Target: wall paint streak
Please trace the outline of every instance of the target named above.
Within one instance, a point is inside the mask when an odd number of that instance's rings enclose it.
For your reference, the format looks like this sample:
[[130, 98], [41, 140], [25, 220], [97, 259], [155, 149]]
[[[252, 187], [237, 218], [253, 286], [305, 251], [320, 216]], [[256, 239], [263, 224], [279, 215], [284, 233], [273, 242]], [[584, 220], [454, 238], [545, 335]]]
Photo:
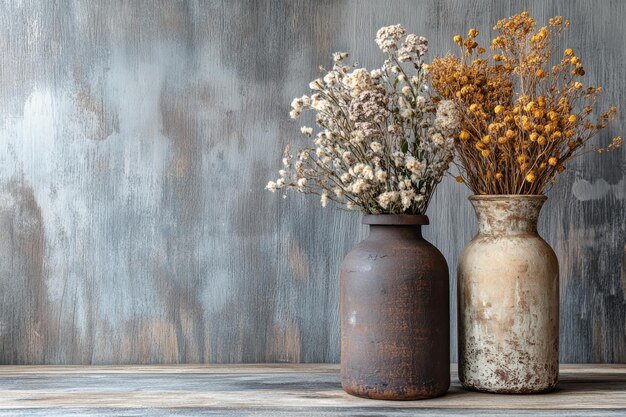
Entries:
[[[325, 209], [299, 195], [285, 199], [263, 191], [264, 183], [276, 175], [283, 146], [299, 142], [299, 126], [287, 118], [291, 98], [304, 93], [319, 64], [327, 65], [332, 50], [345, 50], [370, 69], [382, 59], [372, 39], [378, 27], [399, 22], [430, 39], [432, 52], [442, 54], [454, 48], [451, 35], [466, 31], [470, 21], [484, 34], [497, 19], [528, 8], [540, 20], [559, 13], [572, 20], [572, 32], [564, 40], [583, 56], [589, 79], [608, 88], [608, 98], [621, 109], [626, 108], [626, 87], [622, 62], [626, 61], [626, 4], [618, 1], [433, 1], [211, 1], [0, 1], [0, 273], [0, 364], [251, 362], [277, 361], [330, 362], [339, 361], [338, 267], [345, 253], [367, 233], [356, 215]], [[624, 252], [626, 241], [626, 150], [600, 156], [590, 153], [571, 165], [548, 195], [539, 230], [553, 246], [561, 263], [561, 360], [565, 362], [626, 362], [626, 314]], [[467, 190], [448, 178], [440, 185], [430, 208], [431, 224], [424, 233], [445, 254], [451, 269], [451, 300], [456, 300], [455, 273], [459, 251], [476, 231]], [[623, 131], [623, 117], [603, 135], [603, 139]], [[456, 322], [452, 322], [452, 359], [456, 359]]]

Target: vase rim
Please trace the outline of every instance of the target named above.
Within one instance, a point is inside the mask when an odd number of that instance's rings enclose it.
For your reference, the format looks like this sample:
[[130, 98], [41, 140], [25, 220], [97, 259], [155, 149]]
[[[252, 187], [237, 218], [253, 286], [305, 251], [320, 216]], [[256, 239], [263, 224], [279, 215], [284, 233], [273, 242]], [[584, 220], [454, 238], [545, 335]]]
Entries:
[[428, 216], [424, 215], [400, 214], [381, 214], [379, 215], [363, 215], [362, 224], [375, 225], [399, 226], [404, 225], [429, 225], [429, 220]]
[[473, 195], [467, 198], [471, 201], [475, 200], [492, 201], [511, 200], [518, 199], [522, 200], [526, 199], [531, 200], [546, 200], [547, 196], [543, 194], [493, 194], [489, 195]]

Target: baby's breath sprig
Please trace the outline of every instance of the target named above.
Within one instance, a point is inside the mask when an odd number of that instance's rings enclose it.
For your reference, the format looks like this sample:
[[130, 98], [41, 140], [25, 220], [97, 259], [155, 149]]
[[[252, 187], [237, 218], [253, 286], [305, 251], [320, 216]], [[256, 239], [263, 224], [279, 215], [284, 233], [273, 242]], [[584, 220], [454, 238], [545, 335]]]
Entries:
[[423, 214], [436, 187], [452, 159], [454, 140], [459, 124], [459, 118], [452, 102], [446, 100], [435, 103], [425, 95], [426, 66], [423, 60], [428, 48], [427, 38], [408, 33], [400, 24], [381, 28], [377, 33], [376, 42], [387, 57], [382, 67], [370, 71], [345, 64], [348, 54], [341, 52], [333, 53], [333, 68], [309, 84], [312, 93], [292, 100], [290, 116], [295, 119], [308, 109], [316, 114], [317, 134], [312, 127], [303, 126], [301, 130], [311, 145], [300, 148], [294, 157], [290, 149], [286, 148], [278, 180], [267, 183], [266, 188], [271, 191], [290, 189], [303, 193], [317, 195], [323, 207], [332, 201], [349, 209], [359, 209], [366, 214], [387, 214], [398, 213]]

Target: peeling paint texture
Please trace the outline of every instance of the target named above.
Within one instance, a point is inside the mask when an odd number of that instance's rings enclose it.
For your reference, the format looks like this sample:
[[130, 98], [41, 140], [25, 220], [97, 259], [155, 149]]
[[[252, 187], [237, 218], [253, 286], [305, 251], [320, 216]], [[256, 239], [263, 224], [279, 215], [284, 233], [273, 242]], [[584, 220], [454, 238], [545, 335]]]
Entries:
[[[429, 38], [432, 52], [442, 54], [454, 48], [451, 35], [467, 30], [470, 21], [485, 34], [496, 19], [527, 8], [541, 21], [558, 13], [572, 19], [572, 30], [566, 40], [585, 60], [588, 79], [606, 87], [608, 98], [620, 109], [625, 109], [626, 3], [617, 1], [568, 0], [509, 3], [494, 0], [469, 4], [463, 0], [378, 2], [374, 0], [90, 1], [0, 1], [0, 349], [0, 364], [84, 364], [246, 362], [337, 362], [339, 358], [339, 264], [349, 249], [366, 235], [358, 215], [325, 209], [299, 195], [285, 199], [262, 190], [267, 181], [275, 177], [284, 145], [300, 143], [299, 126], [287, 117], [291, 98], [304, 93], [319, 64], [328, 65], [331, 51], [346, 50], [369, 69], [382, 61], [372, 37], [380, 26], [398, 23]], [[565, 362], [626, 362], [626, 279], [623, 265], [626, 240], [625, 149], [601, 156], [589, 153], [573, 164], [551, 191], [539, 224], [539, 231], [556, 251], [561, 267], [561, 360]], [[476, 231], [467, 189], [447, 178], [439, 187], [428, 214], [432, 225], [424, 236], [443, 252], [452, 271], [456, 270], [458, 254]], [[603, 134], [603, 138], [623, 133], [623, 117]], [[452, 322], [452, 360], [456, 360], [456, 322]], [[456, 283], [451, 281], [451, 299], [456, 300]]]

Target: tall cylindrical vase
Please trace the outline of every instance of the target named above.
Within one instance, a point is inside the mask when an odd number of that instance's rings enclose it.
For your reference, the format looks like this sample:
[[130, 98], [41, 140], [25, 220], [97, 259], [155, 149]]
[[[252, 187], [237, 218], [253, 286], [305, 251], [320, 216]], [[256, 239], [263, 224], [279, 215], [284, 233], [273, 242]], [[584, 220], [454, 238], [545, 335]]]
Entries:
[[421, 236], [421, 226], [428, 224], [427, 216], [405, 215], [364, 216], [363, 223], [370, 226], [369, 236], [350, 251], [341, 265], [340, 315], [341, 319], [341, 378], [344, 391], [354, 395], [371, 399], [405, 400], [431, 398], [444, 394], [450, 385], [449, 352], [449, 299], [448, 266], [442, 254]]
[[470, 197], [478, 219], [478, 234], [464, 249], [459, 261], [458, 276], [459, 377], [464, 387], [473, 390], [502, 393], [537, 393], [551, 390], [556, 386], [558, 378], [559, 324], [559, 266], [554, 251], [537, 233], [537, 222], [541, 208], [546, 199], [544, 195], [487, 195]]

